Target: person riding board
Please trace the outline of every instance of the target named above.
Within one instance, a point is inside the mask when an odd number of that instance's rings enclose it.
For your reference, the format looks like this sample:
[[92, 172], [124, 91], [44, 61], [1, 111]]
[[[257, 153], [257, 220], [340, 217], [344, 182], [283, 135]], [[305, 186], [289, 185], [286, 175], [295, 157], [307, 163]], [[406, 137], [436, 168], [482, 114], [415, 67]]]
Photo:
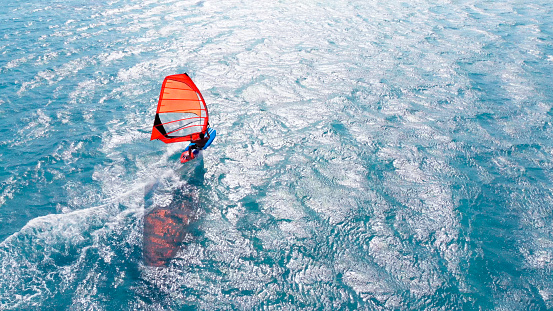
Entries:
[[206, 132], [198, 133], [199, 138], [191, 141], [189, 145], [185, 149], [181, 156], [181, 163], [185, 163], [195, 158], [198, 154], [200, 150], [204, 150], [210, 146], [216, 136], [216, 130], [208, 127]]
[[213, 141], [216, 136], [216, 130], [209, 127], [209, 119], [208, 108], [201, 93], [190, 77], [185, 73], [166, 76], [162, 85], [150, 140], [160, 140], [166, 143], [171, 143], [190, 142], [181, 155], [180, 162], [185, 163], [190, 160], [195, 158], [199, 151], [207, 148]]
[[206, 144], [209, 140], [210, 137], [208, 132], [206, 132], [207, 135], [203, 134], [205, 133], [200, 133], [199, 135], [199, 139], [197, 140], [192, 140], [189, 146], [188, 147], [188, 156], [190, 160], [194, 159], [195, 155], [194, 150], [202, 150]]

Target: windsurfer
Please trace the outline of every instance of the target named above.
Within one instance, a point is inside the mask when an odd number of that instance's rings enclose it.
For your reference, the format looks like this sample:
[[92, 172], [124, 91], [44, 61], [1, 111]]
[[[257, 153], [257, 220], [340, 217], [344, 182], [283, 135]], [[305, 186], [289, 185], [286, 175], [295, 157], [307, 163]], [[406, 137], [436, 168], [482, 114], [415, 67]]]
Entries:
[[199, 139], [197, 140], [192, 140], [191, 143], [188, 148], [189, 156], [189, 160], [194, 159], [195, 155], [194, 150], [203, 150], [205, 146], [209, 140], [210, 136], [209, 137], [209, 132], [205, 132], [208, 134], [200, 133], [199, 135]]
[[208, 110], [202, 95], [194, 83], [187, 74], [178, 74], [165, 77], [161, 90], [153, 126], [150, 140], [159, 139], [165, 143], [190, 142], [190, 145], [186, 147], [180, 158], [182, 164], [190, 160], [195, 158], [199, 151], [208, 147], [212, 142], [216, 135], [216, 131], [209, 127], [209, 119]]

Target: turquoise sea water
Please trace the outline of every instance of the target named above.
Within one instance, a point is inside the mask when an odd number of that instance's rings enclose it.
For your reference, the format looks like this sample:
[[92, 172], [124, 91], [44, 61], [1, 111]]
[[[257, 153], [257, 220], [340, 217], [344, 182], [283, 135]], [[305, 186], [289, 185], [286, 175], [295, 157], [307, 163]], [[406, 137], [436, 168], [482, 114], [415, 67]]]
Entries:
[[[553, 308], [553, 3], [544, 0], [380, 1], [118, 1], [1, 1], [0, 21], [0, 310], [545, 310]], [[184, 145], [148, 141], [163, 77], [186, 72], [191, 76], [206, 98], [217, 139], [199, 160], [182, 165], [177, 160]], [[187, 237], [167, 267], [146, 267], [142, 257], [144, 216], [149, 207], [178, 205], [184, 194], [197, 203], [195, 222], [186, 228]]]

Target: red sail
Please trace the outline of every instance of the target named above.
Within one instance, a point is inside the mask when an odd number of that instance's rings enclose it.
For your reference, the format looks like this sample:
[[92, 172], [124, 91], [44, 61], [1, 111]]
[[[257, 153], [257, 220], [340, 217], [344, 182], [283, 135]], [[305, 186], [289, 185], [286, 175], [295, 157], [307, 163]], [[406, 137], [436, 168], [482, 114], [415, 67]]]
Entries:
[[204, 99], [199, 90], [189, 76], [186, 74], [180, 74], [167, 76], [163, 82], [158, 103], [154, 124], [151, 136], [151, 140], [158, 139], [166, 143], [170, 143], [195, 140], [199, 139], [199, 134], [207, 132], [208, 122], [208, 111]]

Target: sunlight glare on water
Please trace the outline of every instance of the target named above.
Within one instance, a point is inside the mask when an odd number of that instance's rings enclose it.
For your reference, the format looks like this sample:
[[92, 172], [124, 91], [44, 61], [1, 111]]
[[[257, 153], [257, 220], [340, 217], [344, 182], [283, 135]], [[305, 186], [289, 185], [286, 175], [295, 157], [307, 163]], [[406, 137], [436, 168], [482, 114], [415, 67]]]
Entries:
[[[457, 309], [544, 310], [553, 308], [553, 248], [552, 141], [553, 5], [546, 1], [323, 1], [135, 1], [33, 1], [3, 3], [0, 20], [0, 310], [48, 309], [103, 310], [170, 310], [267, 309], [368, 310]], [[181, 165], [178, 160], [184, 145], [148, 141], [163, 77], [187, 71], [204, 95], [217, 138], [198, 160]], [[166, 267], [145, 266], [142, 256], [144, 217], [150, 207], [166, 207], [181, 204], [184, 197], [198, 203], [181, 247]]]

